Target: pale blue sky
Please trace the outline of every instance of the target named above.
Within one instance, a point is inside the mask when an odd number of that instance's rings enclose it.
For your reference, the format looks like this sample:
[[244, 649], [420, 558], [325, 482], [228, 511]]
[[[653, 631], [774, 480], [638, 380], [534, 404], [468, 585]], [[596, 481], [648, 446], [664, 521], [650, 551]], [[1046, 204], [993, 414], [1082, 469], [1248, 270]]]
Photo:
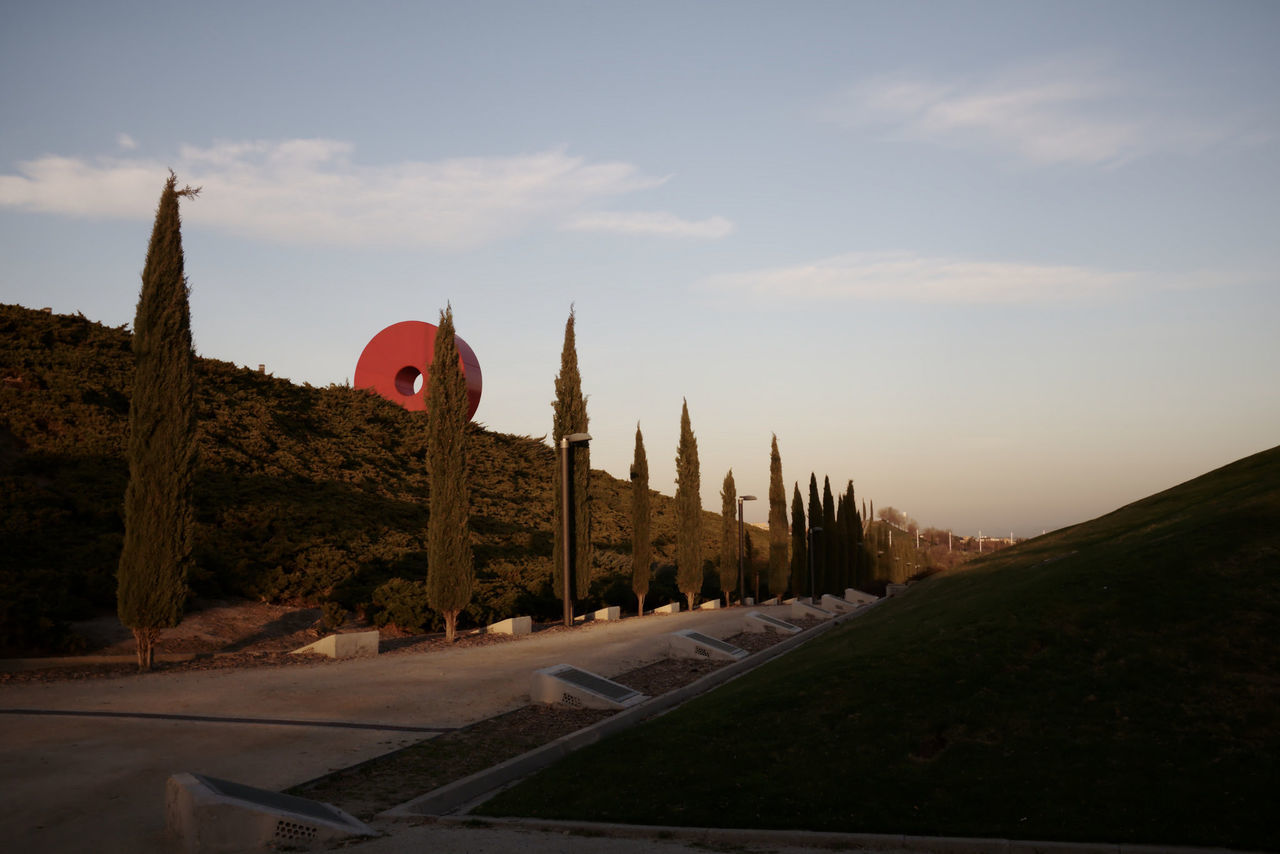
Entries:
[[[0, 300], [75, 313], [114, 325], [131, 322], [154, 205], [169, 168], [205, 192], [184, 207], [184, 234], [198, 352], [318, 385], [349, 380], [363, 345], [385, 325], [412, 318], [434, 322], [447, 300], [485, 372], [478, 420], [496, 431], [547, 434], [564, 323], [573, 303], [596, 465], [625, 478], [637, 420], [644, 429], [654, 488], [671, 493], [681, 400], [687, 397], [701, 455], [704, 503], [716, 509], [722, 475], [732, 466], [740, 491], [766, 496], [770, 434], [777, 432], [787, 484], [827, 474], [837, 489], [852, 477], [859, 495], [959, 533], [1025, 536], [1087, 519], [1280, 441], [1280, 4], [1269, 2], [744, 2], [274, 3], [57, 2], [4, 5], [0, 27]], [[766, 518], [763, 500], [747, 507], [750, 520]]]

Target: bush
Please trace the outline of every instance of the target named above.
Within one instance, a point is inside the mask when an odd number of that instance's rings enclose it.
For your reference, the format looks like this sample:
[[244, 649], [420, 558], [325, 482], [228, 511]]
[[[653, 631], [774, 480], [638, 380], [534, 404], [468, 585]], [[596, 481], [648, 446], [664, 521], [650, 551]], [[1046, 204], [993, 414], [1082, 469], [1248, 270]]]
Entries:
[[372, 619], [375, 625], [382, 626], [390, 623], [402, 631], [419, 632], [423, 630], [432, 614], [428, 602], [425, 582], [393, 578], [375, 589], [372, 599], [374, 604], [379, 609]]

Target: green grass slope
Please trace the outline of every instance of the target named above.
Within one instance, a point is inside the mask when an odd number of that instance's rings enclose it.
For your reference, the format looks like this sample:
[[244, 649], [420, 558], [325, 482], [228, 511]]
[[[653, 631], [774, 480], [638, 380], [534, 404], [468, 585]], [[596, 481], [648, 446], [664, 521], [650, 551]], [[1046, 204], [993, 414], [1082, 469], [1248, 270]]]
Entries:
[[[420, 583], [426, 572], [425, 537], [428, 488], [421, 416], [367, 393], [344, 387], [302, 386], [217, 360], [197, 360], [200, 462], [196, 480], [196, 571], [190, 582], [195, 594], [334, 605], [372, 622], [435, 623], [435, 616], [421, 609]], [[74, 649], [75, 639], [66, 632], [66, 622], [114, 609], [115, 572], [122, 541], [121, 507], [127, 476], [124, 452], [132, 372], [130, 333], [85, 319], [0, 304], [0, 650]], [[476, 625], [518, 614], [555, 619], [561, 611], [550, 586], [553, 450], [541, 439], [497, 433], [472, 424], [470, 441], [472, 532], [479, 588], [462, 624]], [[630, 592], [630, 484], [597, 470], [592, 475], [596, 583], [584, 608], [611, 604], [635, 607]], [[652, 503], [655, 575], [648, 604], [661, 604], [677, 595], [674, 580], [675, 511], [672, 499], [654, 492]], [[704, 554], [715, 555], [720, 516], [706, 513]], [[547, 393], [552, 398], [556, 364], [548, 366]]]
[[483, 813], [697, 826], [726, 826], [1280, 849], [1274, 807], [1280, 768], [1280, 453], [1277, 447], [1092, 521], [1039, 538], [928, 581], [790, 654], [673, 713], [570, 757], [485, 805]]

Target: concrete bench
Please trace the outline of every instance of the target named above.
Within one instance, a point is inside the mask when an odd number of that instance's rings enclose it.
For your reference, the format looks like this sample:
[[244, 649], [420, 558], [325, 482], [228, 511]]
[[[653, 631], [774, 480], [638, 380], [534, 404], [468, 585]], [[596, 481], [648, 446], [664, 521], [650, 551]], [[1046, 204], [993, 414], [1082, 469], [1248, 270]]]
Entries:
[[329, 635], [293, 651], [292, 654], [314, 653], [336, 659], [376, 656], [379, 651], [380, 634], [377, 630]]
[[527, 616], [509, 618], [489, 625], [486, 631], [490, 634], [508, 635], [517, 636], [531, 634], [532, 630], [532, 618]]
[[692, 629], [686, 629], [668, 635], [669, 643], [669, 653], [671, 657], [704, 660], [736, 661], [746, 657], [749, 653], [745, 650]]
[[802, 601], [797, 601], [791, 605], [791, 616], [796, 619], [812, 618], [827, 619], [835, 618], [835, 613]]

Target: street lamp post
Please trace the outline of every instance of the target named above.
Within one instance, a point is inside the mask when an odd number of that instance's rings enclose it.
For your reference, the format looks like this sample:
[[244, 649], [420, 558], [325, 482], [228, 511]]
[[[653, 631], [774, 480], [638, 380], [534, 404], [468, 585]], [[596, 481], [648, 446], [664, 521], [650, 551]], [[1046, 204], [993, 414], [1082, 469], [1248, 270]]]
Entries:
[[823, 527], [810, 527], [807, 534], [808, 544], [808, 557], [810, 576], [810, 600], [812, 604], [816, 604], [816, 588], [814, 574], [814, 564], [813, 535], [823, 531]]
[[567, 434], [560, 440], [562, 488], [562, 533], [564, 566], [562, 572], [563, 616], [565, 627], [573, 627], [572, 573], [575, 551], [572, 535], [574, 532], [571, 521], [573, 517], [571, 495], [572, 489], [570, 455], [571, 446], [577, 444], [587, 444], [591, 439], [591, 435], [584, 433]]
[[744, 495], [737, 498], [738, 509], [738, 535], [739, 591], [739, 605], [744, 601], [744, 555], [745, 548], [743, 515], [744, 501], [757, 500], [755, 495]]

